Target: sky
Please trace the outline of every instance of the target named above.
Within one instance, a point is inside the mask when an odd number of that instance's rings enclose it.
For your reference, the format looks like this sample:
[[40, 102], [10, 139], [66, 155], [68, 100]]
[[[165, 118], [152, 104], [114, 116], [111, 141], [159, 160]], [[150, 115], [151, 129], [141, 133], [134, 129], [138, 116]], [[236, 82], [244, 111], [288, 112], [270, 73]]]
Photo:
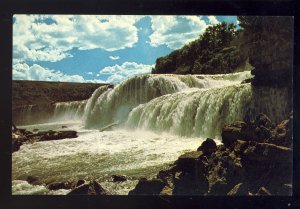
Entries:
[[223, 21], [237, 24], [237, 16], [161, 16], [95, 15], [14, 15], [13, 20], [13, 80], [30, 80], [76, 82], [115, 83], [119, 83], [127, 79], [136, 75], [151, 73], [151, 69], [155, 66], [156, 59], [169, 53], [198, 38], [205, 30], [209, 26]]

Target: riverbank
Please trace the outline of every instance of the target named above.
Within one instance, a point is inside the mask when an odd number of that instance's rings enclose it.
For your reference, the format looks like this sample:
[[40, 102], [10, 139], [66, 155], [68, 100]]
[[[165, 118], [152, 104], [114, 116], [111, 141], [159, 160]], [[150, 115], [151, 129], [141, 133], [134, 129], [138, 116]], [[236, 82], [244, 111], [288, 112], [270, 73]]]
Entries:
[[292, 171], [293, 160], [292, 132], [293, 117], [291, 113], [289, 118], [276, 125], [265, 115], [259, 114], [254, 121], [249, 121], [237, 122], [233, 124], [224, 126], [222, 130], [222, 140], [223, 144], [217, 146], [213, 139], [206, 139], [196, 151], [188, 152], [180, 156], [176, 162], [168, 168], [159, 172], [155, 178], [151, 179], [141, 179], [134, 190], [130, 191], [128, 195], [227, 195], [231, 196], [276, 195], [292, 195]]

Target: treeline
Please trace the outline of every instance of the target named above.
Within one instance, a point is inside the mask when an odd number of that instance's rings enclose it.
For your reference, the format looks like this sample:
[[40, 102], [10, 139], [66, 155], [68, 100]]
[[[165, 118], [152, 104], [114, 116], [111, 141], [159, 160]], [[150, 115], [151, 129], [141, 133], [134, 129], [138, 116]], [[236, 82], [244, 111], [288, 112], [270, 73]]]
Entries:
[[187, 74], [206, 74], [229, 73], [236, 71], [237, 69], [246, 64], [247, 57], [247, 53], [243, 46], [243, 30], [235, 30], [236, 26], [232, 23], [221, 22], [221, 23], [208, 27], [204, 33], [197, 39], [185, 45], [180, 49], [173, 51], [168, 56], [157, 58], [155, 67], [152, 69], [152, 73], [157, 74], [164, 73]]

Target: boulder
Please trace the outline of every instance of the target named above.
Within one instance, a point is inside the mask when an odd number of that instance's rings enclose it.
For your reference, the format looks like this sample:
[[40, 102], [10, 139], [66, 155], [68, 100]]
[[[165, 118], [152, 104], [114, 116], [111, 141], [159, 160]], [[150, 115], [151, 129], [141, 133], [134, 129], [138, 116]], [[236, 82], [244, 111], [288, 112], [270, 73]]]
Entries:
[[249, 190], [247, 185], [243, 183], [240, 183], [236, 185], [227, 193], [227, 195], [232, 196], [245, 196], [249, 195]]
[[90, 181], [90, 182], [82, 184], [74, 189], [67, 194], [69, 195], [110, 195], [110, 193], [103, 188], [98, 182], [94, 181]]
[[226, 195], [230, 189], [230, 186], [223, 180], [220, 179], [218, 180], [209, 186], [210, 187], [209, 190], [208, 194], [211, 195]]
[[45, 132], [39, 132], [38, 135], [40, 135], [40, 141], [56, 140], [68, 138], [74, 138], [78, 137], [76, 131], [57, 131], [59, 132], [51, 131], [52, 130]]
[[203, 195], [207, 193], [208, 192], [209, 184], [207, 179], [205, 173], [201, 172], [189, 172], [191, 173], [185, 172], [180, 172], [176, 177], [174, 180], [174, 185], [173, 194], [176, 195]]
[[283, 184], [281, 188], [280, 189], [279, 195], [284, 195], [291, 196], [293, 193], [292, 184]]
[[281, 194], [281, 185], [292, 181], [292, 156], [292, 150], [289, 148], [266, 143], [248, 142], [248, 146], [244, 151], [241, 156], [241, 160], [243, 167], [245, 170], [245, 176], [252, 186], [258, 190], [263, 184], [273, 194]]
[[112, 175], [112, 178], [113, 182], [122, 182], [127, 180], [127, 177], [124, 175]]
[[192, 152], [188, 152], [182, 155], [178, 158], [177, 165], [178, 169], [182, 171], [188, 171], [186, 172], [193, 171], [195, 169], [197, 160], [198, 159], [203, 155], [203, 152], [199, 151], [190, 151]]
[[270, 196], [271, 194], [265, 187], [261, 187], [256, 194], [258, 196]]
[[255, 117], [255, 125], [259, 127], [259, 126], [263, 126], [267, 128], [274, 128], [274, 124], [271, 121], [265, 114], [261, 113], [259, 114]]
[[222, 134], [221, 132], [222, 139], [222, 143], [227, 147], [233, 144], [236, 140], [241, 139], [243, 138], [241, 132], [241, 128], [246, 125], [244, 122], [236, 122], [236, 123], [229, 125], [224, 125], [224, 127], [222, 129]]
[[168, 196], [173, 195], [173, 189], [171, 187], [167, 186], [165, 186], [159, 194], [159, 195], [163, 195]]
[[53, 190], [66, 189], [71, 189], [71, 184], [68, 182], [54, 182], [49, 184], [48, 183], [47, 187], [49, 190]]
[[216, 151], [217, 150], [217, 146], [214, 140], [210, 138], [207, 138], [201, 145], [197, 150], [198, 151], [202, 151], [204, 155], [209, 155]]
[[33, 176], [28, 176], [26, 180], [29, 184], [34, 184], [32, 185], [37, 184], [38, 180], [38, 178]]
[[272, 142], [278, 145], [290, 147], [292, 147], [293, 141], [293, 118], [292, 116], [287, 120], [285, 120], [281, 122], [281, 123], [277, 125], [273, 133], [273, 140]]
[[166, 181], [171, 178], [173, 178], [176, 171], [178, 171], [178, 167], [176, 165], [172, 165], [168, 167], [159, 171], [158, 175], [157, 173], [157, 178]]
[[12, 152], [15, 152], [19, 150], [21, 146], [27, 139], [28, 138], [24, 137], [17, 138], [13, 136], [12, 139]]
[[144, 178], [142, 179], [140, 179], [138, 183], [134, 189], [129, 192], [129, 195], [156, 195], [160, 194], [163, 189], [166, 185], [166, 184], [163, 180], [159, 179], [154, 179], [148, 180]]
[[248, 145], [246, 149], [244, 150], [243, 155], [243, 160], [248, 161], [256, 162], [260, 164], [287, 164], [288, 162], [292, 162], [292, 149], [285, 147], [267, 143], [260, 143], [252, 141], [247, 144]]
[[88, 183], [84, 180], [81, 179], [77, 181], [76, 186], [77, 187], [83, 184], [84, 184]]

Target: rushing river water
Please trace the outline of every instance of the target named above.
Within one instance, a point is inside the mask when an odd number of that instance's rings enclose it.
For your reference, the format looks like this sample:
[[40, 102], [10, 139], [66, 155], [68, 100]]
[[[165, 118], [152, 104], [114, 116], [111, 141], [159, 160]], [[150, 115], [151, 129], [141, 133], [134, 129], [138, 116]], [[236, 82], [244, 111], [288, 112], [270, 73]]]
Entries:
[[[250, 72], [241, 72], [236, 74], [199, 76], [183, 75], [147, 75], [139, 76], [129, 79], [113, 88], [101, 87], [95, 91], [88, 101], [56, 103], [54, 114], [49, 120], [49, 124], [34, 124], [22, 128], [45, 130], [56, 130], [61, 129], [63, 125], [67, 125], [68, 129], [78, 131], [79, 138], [39, 142], [31, 144], [22, 145], [20, 150], [12, 154], [12, 162], [13, 194], [66, 194], [69, 190], [48, 191], [44, 184], [55, 181], [75, 181], [79, 179], [97, 179], [102, 186], [113, 194], [127, 194], [136, 184], [141, 177], [152, 178], [163, 168], [177, 159], [179, 155], [187, 151], [197, 149], [206, 137], [214, 137], [219, 144], [221, 129], [224, 124], [243, 119], [246, 115], [250, 118], [260, 112], [266, 113], [275, 121], [283, 119], [288, 113], [288, 96], [285, 89], [252, 89], [251, 84], [241, 84], [241, 81], [251, 77]], [[111, 177], [114, 173], [128, 176], [128, 181], [117, 183], [112, 182]], [[28, 176], [38, 177], [38, 185], [30, 185], [25, 181]], [[98, 131], [113, 123], [118, 123], [118, 128], [112, 131]], [[30, 110], [25, 113], [30, 115]]]

